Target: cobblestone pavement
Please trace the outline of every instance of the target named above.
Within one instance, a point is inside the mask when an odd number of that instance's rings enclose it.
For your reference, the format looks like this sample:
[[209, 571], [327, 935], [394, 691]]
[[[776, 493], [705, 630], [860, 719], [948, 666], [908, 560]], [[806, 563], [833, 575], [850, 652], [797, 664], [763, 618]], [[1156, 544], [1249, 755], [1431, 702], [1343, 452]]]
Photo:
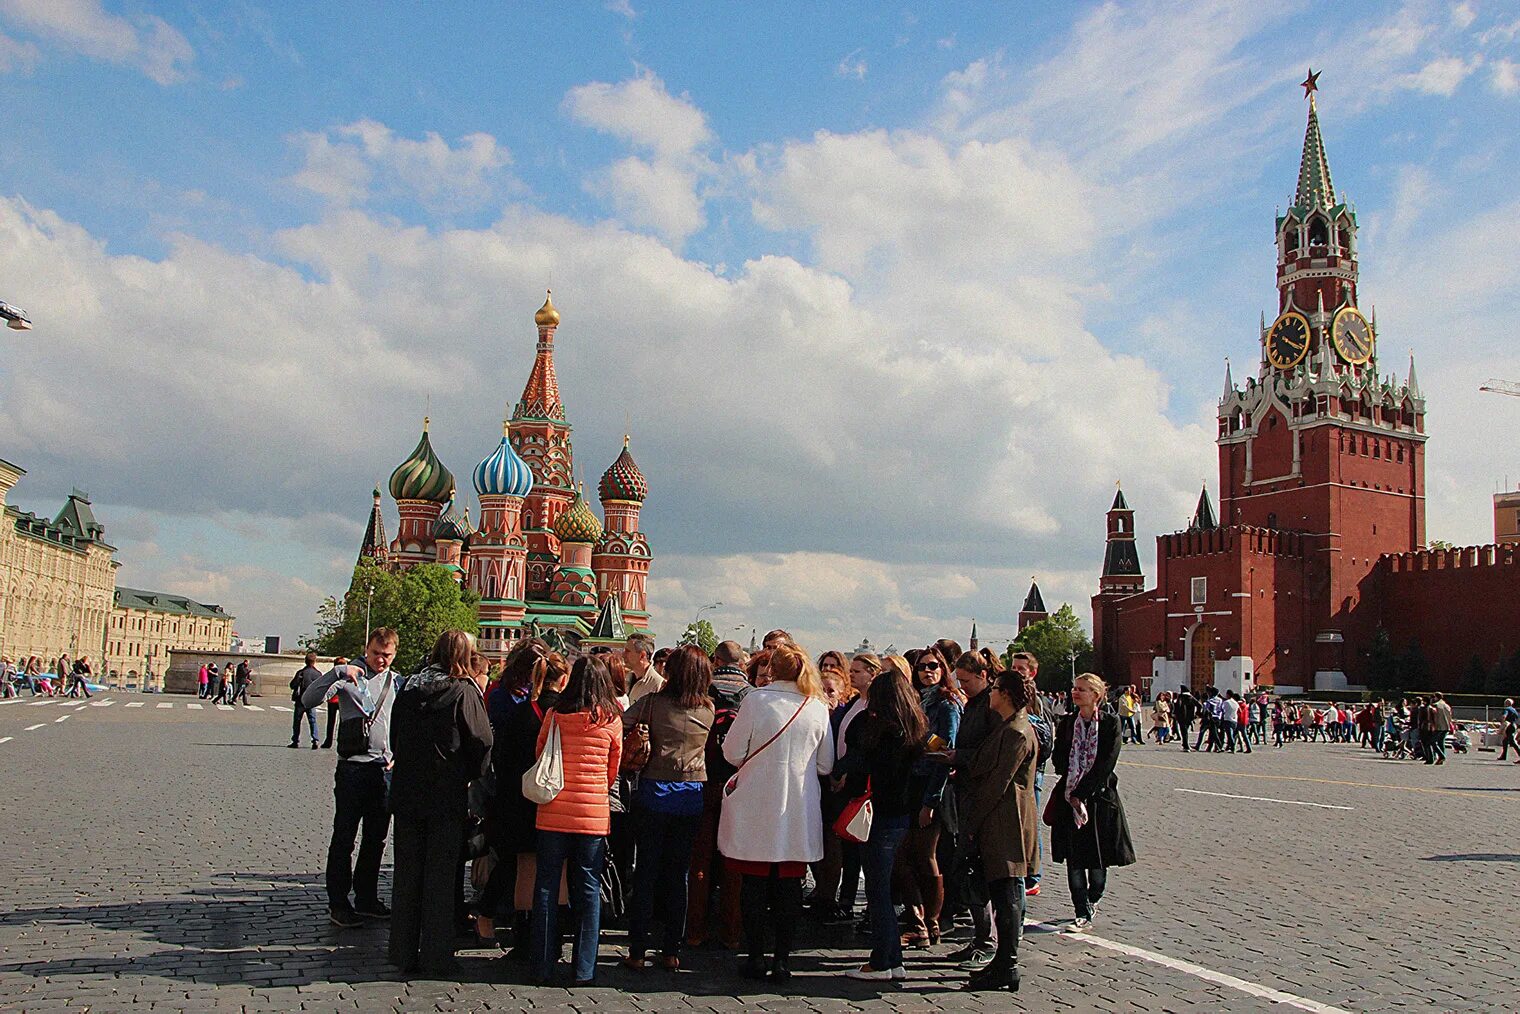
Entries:
[[[327, 925], [320, 879], [331, 814], [332, 753], [285, 749], [291, 714], [261, 700], [259, 710], [188, 709], [188, 701], [114, 692], [87, 703], [0, 701], [0, 762], [10, 785], [0, 800], [0, 848], [8, 861], [0, 886], [0, 1009], [328, 1010], [829, 1011], [858, 1009], [1100, 1011], [1394, 1010], [1509, 1011], [1520, 1009], [1513, 931], [1520, 856], [1520, 769], [1481, 753], [1437, 767], [1383, 761], [1353, 747], [1304, 745], [1247, 756], [1191, 754], [1150, 746], [1125, 750], [1120, 777], [1141, 864], [1115, 873], [1092, 940], [1030, 927], [1021, 958], [1025, 990], [1016, 996], [965, 993], [944, 952], [910, 953], [908, 983], [883, 989], [841, 977], [865, 952], [847, 929], [810, 932], [793, 981], [781, 993], [761, 993], [734, 975], [735, 957], [710, 951], [688, 955], [689, 971], [635, 975], [615, 965], [622, 934], [607, 932], [597, 988], [574, 990], [523, 986], [520, 971], [482, 950], [463, 954], [464, 982], [404, 981], [384, 963], [384, 925], [343, 932]], [[1030, 922], [1061, 925], [1070, 917], [1062, 867], [1050, 867], [1045, 892], [1031, 903]]]

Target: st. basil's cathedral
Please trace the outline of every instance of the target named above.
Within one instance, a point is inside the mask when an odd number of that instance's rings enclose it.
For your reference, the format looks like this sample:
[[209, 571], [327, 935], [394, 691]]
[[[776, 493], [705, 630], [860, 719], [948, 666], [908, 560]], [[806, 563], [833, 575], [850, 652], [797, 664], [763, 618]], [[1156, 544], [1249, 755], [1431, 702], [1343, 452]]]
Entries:
[[599, 519], [576, 484], [571, 432], [555, 374], [554, 339], [561, 317], [550, 296], [534, 316], [538, 338], [533, 370], [496, 447], [473, 469], [472, 482], [479, 501], [478, 523], [471, 524], [467, 507], [459, 505], [454, 476], [433, 451], [425, 418], [419, 444], [391, 475], [388, 487], [400, 517], [398, 535], [386, 545], [381, 492], [377, 487], [360, 556], [398, 570], [432, 562], [451, 569], [465, 586], [480, 596], [480, 649], [497, 659], [530, 630], [555, 633], [574, 643], [621, 641], [628, 633], [649, 631], [646, 584], [653, 555], [638, 522], [649, 488], [629, 449], [629, 438], [597, 484], [603, 519]]
[[1261, 321], [1258, 375], [1237, 386], [1227, 363], [1218, 412], [1219, 513], [1205, 488], [1188, 529], [1157, 537], [1156, 585], [1148, 590], [1136, 544], [1133, 509], [1120, 489], [1107, 513], [1107, 545], [1098, 593], [1092, 599], [1095, 641], [1102, 673], [1112, 682], [1160, 690], [1275, 686], [1284, 690], [1332, 690], [1367, 684], [1374, 642], [1383, 630], [1397, 653], [1417, 651], [1429, 664], [1434, 685], [1452, 690], [1468, 668], [1492, 667], [1520, 650], [1520, 546], [1428, 548], [1426, 538], [1426, 403], [1411, 356], [1405, 378], [1382, 373], [1376, 311], [1364, 313], [1358, 286], [1360, 254], [1356, 211], [1333, 184], [1314, 96], [1317, 74], [1302, 83], [1310, 105], [1296, 192], [1275, 223], [1277, 314]]

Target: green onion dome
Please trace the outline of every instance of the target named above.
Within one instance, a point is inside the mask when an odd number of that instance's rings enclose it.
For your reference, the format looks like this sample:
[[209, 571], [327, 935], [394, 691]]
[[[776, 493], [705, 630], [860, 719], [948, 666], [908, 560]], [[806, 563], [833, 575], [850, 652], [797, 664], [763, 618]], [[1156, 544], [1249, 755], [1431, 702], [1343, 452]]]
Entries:
[[553, 527], [554, 533], [561, 542], [594, 544], [602, 538], [603, 526], [590, 507], [581, 491], [577, 493], [576, 497], [570, 508], [560, 515]]
[[392, 497], [397, 500], [418, 500], [444, 503], [452, 499], [455, 489], [455, 477], [442, 463], [432, 449], [428, 433], [428, 420], [425, 419], [421, 438], [410, 456], [397, 467], [390, 478], [389, 487]]
[[629, 450], [629, 438], [625, 436], [624, 446], [620, 455], [602, 476], [599, 485], [599, 496], [602, 501], [619, 500], [637, 502], [643, 502], [648, 493], [647, 481], [635, 462]]
[[451, 540], [465, 542], [473, 532], [469, 519], [467, 510], [463, 513], [458, 512], [452, 505], [443, 512], [434, 524], [432, 533], [435, 540]]

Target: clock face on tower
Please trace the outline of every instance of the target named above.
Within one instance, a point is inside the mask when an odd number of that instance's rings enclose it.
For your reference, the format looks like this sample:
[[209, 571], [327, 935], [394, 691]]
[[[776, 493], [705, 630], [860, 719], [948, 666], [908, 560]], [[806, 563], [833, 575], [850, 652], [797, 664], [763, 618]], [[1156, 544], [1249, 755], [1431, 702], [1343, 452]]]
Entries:
[[1288, 311], [1280, 316], [1271, 327], [1267, 339], [1267, 357], [1271, 365], [1280, 370], [1292, 369], [1304, 359], [1308, 350], [1310, 331], [1308, 319], [1296, 311]]
[[1337, 312], [1332, 323], [1332, 341], [1340, 357], [1349, 364], [1362, 365], [1369, 361], [1373, 346], [1373, 334], [1368, 320], [1355, 308], [1347, 307]]

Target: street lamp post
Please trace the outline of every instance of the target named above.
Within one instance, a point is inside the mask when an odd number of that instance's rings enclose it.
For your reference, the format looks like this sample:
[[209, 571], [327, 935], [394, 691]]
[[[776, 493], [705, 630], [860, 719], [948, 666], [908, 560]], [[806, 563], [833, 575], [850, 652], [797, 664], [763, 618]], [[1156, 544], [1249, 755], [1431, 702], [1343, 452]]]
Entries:
[[374, 585], [370, 583], [367, 587], [366, 616], [365, 637], [365, 643], [367, 646], [370, 633], [372, 600], [374, 592]]
[[32, 328], [32, 323], [23, 310], [0, 300], [0, 318], [6, 322], [6, 326], [13, 330], [28, 330]]
[[692, 622], [694, 627], [700, 620], [703, 612], [721, 607], [723, 603], [719, 601], [711, 604], [700, 607], [697, 611]]

